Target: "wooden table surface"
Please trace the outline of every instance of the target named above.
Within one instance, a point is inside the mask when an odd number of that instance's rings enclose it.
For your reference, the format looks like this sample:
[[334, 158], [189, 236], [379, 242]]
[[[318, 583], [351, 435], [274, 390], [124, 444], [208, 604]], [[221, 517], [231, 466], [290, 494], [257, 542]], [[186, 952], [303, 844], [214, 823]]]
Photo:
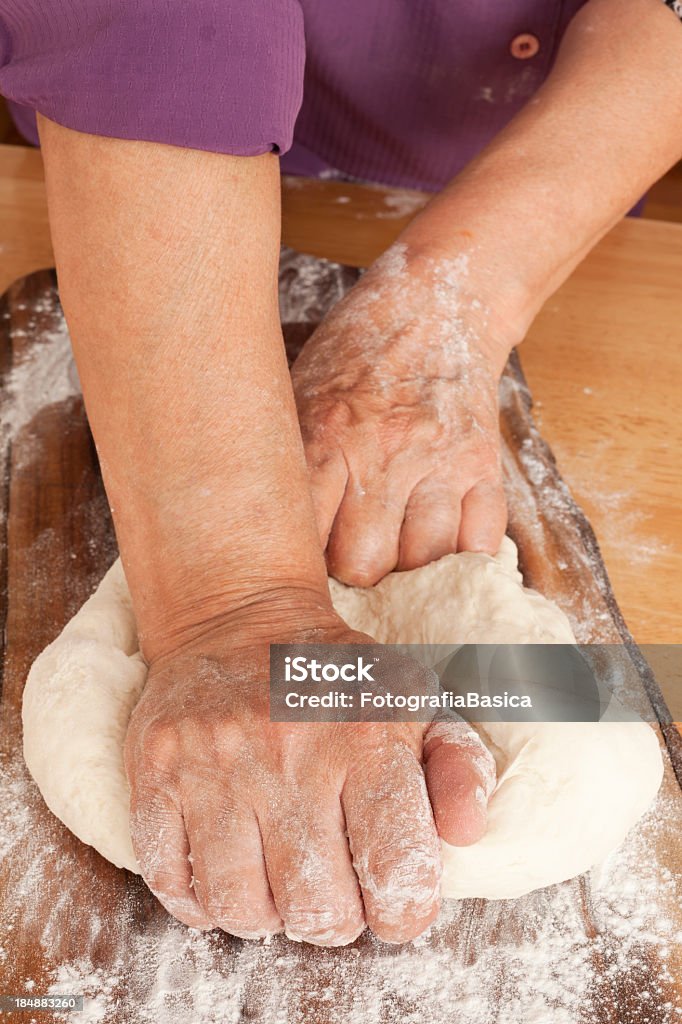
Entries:
[[[679, 407], [682, 396], [682, 292], [679, 282], [682, 265], [682, 225], [643, 220], [622, 222], [603, 240], [541, 312], [520, 351], [535, 403], [536, 419], [557, 458], [564, 477], [595, 528], [621, 609], [636, 640], [645, 643], [682, 643], [682, 475], [679, 470], [682, 430]], [[389, 244], [423, 200], [416, 194], [326, 182], [307, 184], [284, 182], [283, 239], [295, 248], [358, 265], [364, 265]], [[41, 159], [39, 152], [18, 146], [0, 146], [0, 293], [15, 279], [52, 263]], [[682, 720], [682, 695], [679, 688], [665, 693], [677, 721]]]

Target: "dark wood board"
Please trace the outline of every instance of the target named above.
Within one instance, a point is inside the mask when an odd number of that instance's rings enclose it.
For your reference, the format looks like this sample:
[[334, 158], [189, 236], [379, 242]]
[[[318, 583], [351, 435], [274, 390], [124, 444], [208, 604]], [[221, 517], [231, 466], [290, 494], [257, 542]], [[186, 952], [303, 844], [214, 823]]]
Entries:
[[[661, 693], [619, 614], [592, 530], [568, 493], [551, 454], [533, 423], [530, 396], [517, 359], [511, 360], [502, 387], [502, 427], [511, 534], [518, 543], [525, 579], [568, 611], [581, 641], [624, 642], [640, 676], [642, 706], [657, 713], [667, 772], [659, 802], [620, 854], [600, 872], [511, 901], [470, 900], [450, 904], [429, 937], [402, 950], [383, 945], [368, 935], [342, 950], [320, 950], [276, 937], [269, 946], [241, 942], [223, 934], [193, 935], [166, 915], [140, 879], [113, 867], [77, 840], [50, 814], [22, 764], [20, 717], [21, 694], [29, 665], [93, 590], [117, 551], [93, 446], [76, 386], [53, 386], [45, 372], [64, 347], [65, 332], [53, 273], [41, 272], [17, 282], [0, 301], [0, 366], [6, 442], [0, 484], [0, 611], [4, 633], [0, 735], [0, 994], [58, 990], [87, 995], [87, 1009], [73, 1021], [124, 1024], [254, 1021], [265, 1024], [361, 1022], [487, 1024], [494, 1021], [533, 1024], [544, 1021], [628, 1024], [673, 1024], [682, 1012], [681, 969], [680, 829], [682, 798], [674, 770], [682, 777], [680, 734], [667, 724]], [[319, 271], [319, 304], [303, 303], [285, 330], [291, 353], [304, 341], [326, 306], [356, 279], [354, 271], [322, 264]], [[17, 415], [21, 387], [45, 391]], [[288, 288], [298, 271], [296, 259], [284, 257], [283, 281]], [[55, 1020], [51, 1013], [20, 1013], [16, 1020]], [[57, 358], [54, 374], [65, 370]]]

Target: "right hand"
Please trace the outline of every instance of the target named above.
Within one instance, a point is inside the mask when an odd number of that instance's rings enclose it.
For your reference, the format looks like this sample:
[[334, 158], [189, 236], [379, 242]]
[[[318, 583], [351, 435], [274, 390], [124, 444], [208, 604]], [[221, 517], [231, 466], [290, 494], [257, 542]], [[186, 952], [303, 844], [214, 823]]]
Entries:
[[458, 550], [497, 553], [506, 527], [506, 506], [502, 482], [498, 398], [499, 378], [511, 348], [507, 336], [490, 310], [483, 291], [478, 292], [463, 255], [460, 260], [398, 243], [386, 252], [328, 314], [306, 343], [291, 370], [320, 538], [326, 550], [328, 571], [346, 585], [371, 586], [391, 571], [417, 568]]
[[[133, 843], [144, 879], [165, 907], [188, 926], [207, 929], [216, 927], [248, 939], [286, 930], [291, 937], [322, 945], [342, 945], [355, 939], [367, 924], [383, 941], [405, 942], [428, 928], [438, 912], [441, 865], [438, 833], [459, 846], [477, 840], [485, 829], [485, 808], [480, 793], [488, 763], [468, 744], [457, 745], [457, 726], [448, 739], [441, 725], [426, 749], [428, 756], [424, 774], [421, 758], [427, 725], [391, 723], [276, 723], [269, 720], [269, 644], [261, 639], [251, 641], [221, 628], [152, 663], [144, 692], [133, 714], [125, 744], [126, 767], [131, 787], [131, 826]], [[370, 641], [331, 615], [326, 624], [276, 637], [279, 642], [360, 643]], [[407, 657], [398, 675], [424, 671]]]

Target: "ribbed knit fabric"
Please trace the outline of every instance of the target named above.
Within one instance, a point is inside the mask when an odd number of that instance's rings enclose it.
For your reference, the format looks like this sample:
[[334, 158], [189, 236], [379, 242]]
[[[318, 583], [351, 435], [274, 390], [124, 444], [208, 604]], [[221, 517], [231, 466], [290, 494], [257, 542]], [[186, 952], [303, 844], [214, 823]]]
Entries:
[[[302, 12], [298, 0], [45, 0], [0, 0], [0, 24], [6, 38], [4, 66], [0, 70], [0, 93], [68, 127], [95, 134], [170, 143], [179, 146], [245, 155], [290, 148], [295, 120], [302, 96], [305, 49]], [[19, 127], [26, 130], [28, 118], [19, 116]]]
[[[244, 155], [279, 149], [285, 172], [318, 174], [332, 168], [362, 179], [431, 190], [440, 188], [513, 117], [548, 75], [566, 25], [586, 0], [0, 0], [0, 92], [14, 102], [13, 111], [21, 131], [36, 140], [34, 110], [68, 127], [90, 133]], [[513, 41], [528, 33], [540, 43], [533, 57], [514, 56]]]

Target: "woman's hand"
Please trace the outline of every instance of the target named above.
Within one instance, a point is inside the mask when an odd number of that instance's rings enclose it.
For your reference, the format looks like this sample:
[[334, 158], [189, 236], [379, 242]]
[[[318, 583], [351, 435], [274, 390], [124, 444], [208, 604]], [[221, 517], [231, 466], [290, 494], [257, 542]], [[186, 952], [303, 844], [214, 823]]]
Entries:
[[499, 378], [510, 347], [501, 337], [469, 280], [467, 255], [452, 258], [410, 253], [408, 246], [398, 243], [379, 259], [344, 300], [333, 309], [302, 350], [291, 372], [309, 469], [318, 525], [332, 575], [349, 584], [371, 585], [393, 569], [410, 569], [460, 549], [496, 553], [506, 526], [506, 508], [501, 479], [497, 390]]
[[[340, 945], [354, 940], [367, 924], [384, 941], [401, 942], [416, 937], [432, 922], [438, 910], [441, 866], [438, 834], [461, 846], [477, 840], [486, 828], [486, 803], [494, 777], [493, 760], [464, 723], [437, 725], [365, 723], [274, 723], [268, 717], [268, 642], [248, 629], [235, 632], [234, 625], [228, 634], [223, 627], [152, 663], [144, 693], [133, 715], [126, 743], [126, 765], [131, 787], [131, 824], [133, 843], [145, 880], [168, 910], [187, 925], [202, 928], [219, 927], [240, 937], [259, 937], [285, 929], [290, 936], [321, 945]], [[350, 631], [332, 612], [323, 623], [277, 637], [280, 642], [367, 643], [370, 638]], [[423, 683], [424, 669], [402, 655], [390, 675], [404, 685]], [[426, 732], [428, 761], [422, 770], [422, 746]], [[270, 620], [277, 623], [282, 609], [274, 608]]]

